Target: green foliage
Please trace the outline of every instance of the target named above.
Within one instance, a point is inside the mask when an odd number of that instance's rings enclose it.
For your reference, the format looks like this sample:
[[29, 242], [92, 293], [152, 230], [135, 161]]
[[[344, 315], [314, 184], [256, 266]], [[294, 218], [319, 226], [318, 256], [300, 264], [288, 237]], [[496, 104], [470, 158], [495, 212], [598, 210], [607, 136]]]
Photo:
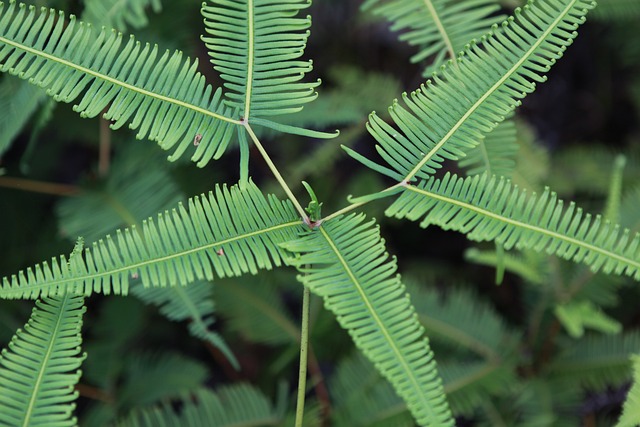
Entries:
[[87, 248], [81, 256], [73, 257], [67, 262], [64, 256], [52, 259], [51, 264], [45, 263], [11, 278], [4, 278], [0, 295], [6, 298], [33, 298], [69, 291], [88, 295], [93, 292], [127, 294], [130, 277], [140, 278], [145, 286], [166, 286], [192, 282], [197, 279], [213, 280], [215, 271], [217, 278], [250, 273], [256, 274], [259, 269], [269, 269], [282, 264], [282, 252], [277, 244], [291, 239], [302, 228], [290, 204], [263, 196], [254, 184], [249, 183], [247, 189], [218, 187], [214, 193], [188, 200], [189, 211], [181, 204], [175, 209], [158, 216], [156, 225], [152, 218], [144, 222], [140, 233], [135, 226], [117, 232], [115, 241], [110, 236], [93, 244], [92, 250]]
[[[42, 89], [56, 101], [71, 103], [82, 118], [104, 115], [97, 132], [62, 109], [43, 108], [25, 150], [20, 137], [2, 173], [12, 174], [16, 156], [40, 175], [82, 183], [64, 191], [74, 198], [38, 201], [2, 194], [3, 205], [22, 210], [0, 209], [0, 224], [13, 217], [35, 226], [53, 204], [60, 222], [35, 231], [9, 230], [39, 252], [13, 263], [19, 244], [0, 235], [8, 256], [0, 258], [1, 267], [18, 273], [2, 278], [1, 299], [41, 299], [25, 332], [18, 332], [0, 360], [3, 415], [11, 426], [33, 407], [44, 404], [43, 424], [73, 425], [74, 386], [78, 381], [81, 299], [95, 293], [123, 295], [91, 300], [85, 348], [90, 352], [78, 390], [83, 399], [78, 416], [83, 425], [172, 425], [377, 426], [392, 425], [451, 426], [456, 418], [474, 425], [575, 425], [605, 418], [604, 411], [587, 409], [588, 395], [623, 386], [631, 377], [630, 355], [640, 351], [634, 290], [625, 286], [640, 280], [637, 155], [584, 149], [583, 153], [540, 146], [517, 107], [541, 83], [572, 42], [596, 3], [588, 0], [531, 0], [501, 24], [500, 5], [488, 0], [368, 0], [363, 7], [388, 20], [401, 39], [418, 48], [419, 69], [406, 68], [397, 47], [380, 49], [387, 73], [373, 71], [376, 56], [356, 48], [342, 58], [327, 41], [310, 39], [308, 10], [322, 19], [322, 7], [352, 7], [346, 2], [312, 4], [307, 0], [212, 0], [201, 5], [204, 24], [174, 28], [174, 22], [194, 22], [195, 8], [150, 0], [86, 1], [81, 22], [62, 12], [9, 2], [0, 4], [0, 69]], [[0, 152], [20, 132], [41, 99], [20, 86], [6, 92], [16, 100], [0, 104]], [[494, 288], [486, 268], [451, 262], [451, 247], [463, 244], [433, 231], [408, 232], [392, 218], [458, 231], [474, 242], [466, 257], [482, 265], [495, 266], [502, 287]], [[215, 168], [191, 168], [182, 163], [170, 167], [148, 147], [132, 145], [125, 123], [140, 137], [155, 141], [176, 160], [187, 154], [201, 167], [229, 153]], [[192, 53], [189, 59], [117, 32], [148, 25], [148, 35]], [[633, 5], [613, 1], [599, 12], [611, 23], [633, 13]], [[335, 124], [346, 126], [343, 139], [316, 146], [299, 144], [295, 134], [323, 140], [338, 135], [324, 131]], [[14, 332], [18, 310], [19, 300], [3, 303], [0, 326]], [[58, 187], [0, 177], [0, 185], [60, 192]], [[330, 36], [346, 46], [349, 34], [361, 32], [356, 19]], [[72, 253], [33, 265], [44, 252], [60, 251], [79, 235]], [[58, 369], [47, 395], [38, 394], [38, 371], [46, 384], [49, 365]], [[421, 87], [395, 101], [384, 115], [367, 112], [385, 106], [406, 85]], [[338, 62], [330, 72], [305, 59], [318, 53]], [[361, 170], [338, 160], [339, 145], [368, 168]], [[287, 272], [246, 277], [288, 265], [298, 271], [297, 284]], [[42, 343], [58, 341], [67, 346], [60, 353], [43, 351]], [[179, 45], [200, 32], [204, 47]], [[591, 214], [561, 200], [568, 197], [602, 215]], [[335, 209], [336, 202], [351, 192], [365, 196], [348, 197], [349, 205]], [[316, 99], [321, 76], [333, 85]], [[293, 372], [299, 373], [298, 390], [288, 390]], [[75, 10], [79, 4], [60, 0], [55, 6]], [[398, 263], [406, 270], [407, 288], [398, 274]], [[431, 78], [423, 85], [413, 80], [424, 72]], [[221, 184], [239, 174], [239, 184]], [[152, 10], [161, 24], [146, 20]], [[367, 129], [379, 145], [368, 144]], [[367, 56], [367, 64], [347, 65]], [[52, 322], [53, 313], [69, 322]], [[300, 367], [291, 366], [299, 350]], [[218, 310], [224, 321], [213, 323]]]
[[[432, 379], [436, 376], [436, 364], [421, 326], [417, 321], [404, 287], [395, 273], [397, 268], [394, 260], [389, 260], [378, 230], [371, 221], [365, 222], [365, 216], [350, 216], [324, 223], [316, 232], [308, 232], [301, 239], [287, 242], [285, 246], [288, 250], [300, 256], [290, 261], [303, 274], [298, 278], [302, 283], [324, 299], [326, 308], [335, 313], [341, 326], [349, 331], [355, 343], [395, 387], [400, 396], [404, 398], [413, 415], [422, 424], [451, 425], [450, 416], [439, 382]], [[394, 301], [393, 305], [386, 305], [386, 301]], [[384, 331], [381, 335], [374, 331]]]
[[186, 427], [228, 427], [240, 425], [278, 426], [282, 416], [276, 412], [263, 394], [258, 390], [247, 385], [241, 384], [222, 388], [215, 393], [205, 390], [200, 390], [195, 393], [193, 399], [187, 398], [181, 400], [184, 406], [179, 414], [169, 405], [136, 412], [114, 425], [121, 427], [165, 426]]
[[634, 370], [634, 383], [630, 391], [626, 402], [623, 408], [623, 411], [616, 427], [631, 427], [640, 424], [640, 386], [637, 384], [640, 384], [640, 359], [636, 354], [633, 358]]
[[95, 25], [102, 25], [119, 29], [124, 32], [128, 26], [138, 29], [145, 27], [149, 24], [145, 9], [150, 5], [154, 12], [158, 13], [163, 9], [160, 0], [131, 0], [127, 1], [115, 0], [85, 0], [85, 8], [82, 19]]
[[[550, 1], [547, 9], [539, 8], [536, 3], [529, 4], [521, 10], [516, 8], [515, 15], [500, 27], [494, 26], [492, 32], [483, 37], [480, 45], [473, 43], [455, 62], [450, 64], [418, 90], [402, 97], [407, 108], [396, 102], [390, 108], [391, 115], [399, 130], [388, 124], [372, 113], [367, 126], [370, 132], [379, 144], [376, 149], [392, 169], [373, 163], [348, 148], [348, 153], [368, 166], [399, 181], [409, 181], [415, 177], [428, 179], [440, 166], [445, 159], [457, 160], [478, 144], [478, 138], [490, 131], [520, 104], [520, 100], [535, 89], [536, 83], [546, 81], [545, 74], [578, 33], [570, 33], [583, 21], [588, 10], [594, 6], [592, 2], [574, 1]], [[496, 61], [494, 55], [500, 55], [501, 61]]]
[[369, 9], [375, 14], [383, 16], [392, 22], [391, 31], [401, 31], [400, 39], [419, 48], [419, 52], [410, 59], [414, 62], [422, 61], [433, 56], [434, 57], [424, 74], [427, 76], [437, 69], [448, 59], [454, 59], [469, 41], [482, 35], [492, 25], [503, 20], [505, 16], [494, 14], [499, 8], [498, 3], [492, 0], [475, 1], [471, 0], [460, 1], [436, 0], [419, 1], [415, 0], [367, 0], [362, 4], [365, 10]]
[[0, 358], [0, 394], [2, 398], [0, 405], [0, 424], [7, 426], [44, 425], [57, 426], [73, 426], [78, 423], [73, 414], [78, 393], [73, 389], [80, 377], [79, 368], [84, 357], [80, 352], [82, 316], [85, 310], [83, 297], [68, 294], [58, 297], [52, 297], [37, 301], [31, 317], [23, 330], [19, 329], [11, 340], [7, 349], [3, 349]]

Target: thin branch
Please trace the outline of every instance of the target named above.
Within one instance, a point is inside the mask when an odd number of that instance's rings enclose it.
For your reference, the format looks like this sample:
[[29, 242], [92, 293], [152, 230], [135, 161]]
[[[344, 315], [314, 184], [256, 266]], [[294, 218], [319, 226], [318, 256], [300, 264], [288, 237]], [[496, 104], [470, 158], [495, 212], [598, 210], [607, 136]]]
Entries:
[[303, 296], [302, 317], [301, 326], [300, 349], [299, 376], [297, 397], [296, 412], [295, 427], [302, 427], [306, 392], [306, 381], [308, 364], [309, 328], [310, 289], [306, 285], [303, 289]]
[[46, 182], [14, 177], [8, 177], [4, 176], [0, 178], [0, 187], [10, 188], [18, 190], [61, 196], [77, 196], [80, 192], [79, 188], [71, 185]]
[[111, 130], [109, 127], [109, 121], [105, 119], [101, 118], [100, 121], [99, 144], [98, 173], [99, 177], [105, 177], [108, 173], [110, 168], [111, 146]]
[[243, 124], [249, 135], [278, 182], [284, 190], [288, 197], [294, 205], [300, 214], [305, 224], [310, 225], [311, 222], [309, 217], [289, 187], [284, 179], [255, 134], [249, 123], [243, 120]]

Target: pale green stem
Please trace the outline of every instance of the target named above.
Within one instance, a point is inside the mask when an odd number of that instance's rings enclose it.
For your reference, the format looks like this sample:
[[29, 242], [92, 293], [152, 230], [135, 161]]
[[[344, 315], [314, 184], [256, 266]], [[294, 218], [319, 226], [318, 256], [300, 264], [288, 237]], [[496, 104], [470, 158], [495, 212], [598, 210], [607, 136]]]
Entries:
[[323, 218], [316, 223], [316, 227], [317, 226], [324, 222], [349, 212], [368, 203], [369, 202], [358, 202], [360, 203], [355, 203], [345, 207]]
[[[339, 210], [323, 218], [315, 223], [314, 226], [318, 226], [324, 222], [349, 212], [366, 204], [372, 201], [376, 200], [396, 194], [395, 190], [399, 187], [404, 187], [407, 183], [401, 182], [394, 185], [376, 193], [381, 196], [373, 198], [359, 202], [354, 203]], [[360, 198], [367, 197], [369, 196], [357, 197]]]
[[277, 180], [285, 192], [300, 214], [304, 222], [309, 225], [311, 222], [307, 214], [283, 178], [275, 165], [253, 131], [249, 123], [243, 120], [243, 125], [249, 134], [253, 142]]
[[296, 411], [295, 427], [302, 427], [304, 412], [306, 389], [307, 365], [309, 330], [309, 322], [310, 292], [309, 288], [305, 286], [303, 290], [302, 317], [301, 326], [300, 351], [299, 374]]

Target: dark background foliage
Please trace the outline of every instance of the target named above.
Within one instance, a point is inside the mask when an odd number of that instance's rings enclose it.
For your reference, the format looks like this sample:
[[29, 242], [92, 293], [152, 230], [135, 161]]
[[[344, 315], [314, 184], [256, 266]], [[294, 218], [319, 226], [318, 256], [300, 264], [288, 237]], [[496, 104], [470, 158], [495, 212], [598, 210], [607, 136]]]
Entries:
[[[521, 139], [533, 140], [541, 154], [520, 156], [518, 169], [535, 177], [536, 186], [549, 185], [566, 198], [573, 199], [597, 212], [602, 210], [615, 153], [628, 153], [624, 184], [628, 190], [638, 185], [640, 126], [640, 41], [633, 25], [593, 19], [581, 28], [579, 37], [549, 74], [549, 80], [527, 99], [518, 112]], [[296, 137], [265, 134], [268, 148], [297, 195], [303, 195], [302, 178], [311, 183], [328, 213], [341, 208], [348, 194], [362, 194], [384, 188], [382, 178], [359, 165], [340, 151], [340, 142], [366, 154], [373, 151], [372, 139], [363, 128], [369, 111], [384, 112], [395, 96], [420, 86], [423, 65], [408, 62], [415, 50], [399, 42], [386, 23], [359, 11], [359, 1], [321, 0], [312, 5], [313, 26], [306, 57], [313, 58], [315, 67], [311, 77], [323, 79], [318, 106], [306, 120], [331, 129], [340, 128], [343, 133], [338, 141], [317, 141]], [[147, 147], [132, 159], [138, 171], [164, 170], [177, 185], [184, 199], [210, 190], [216, 182], [234, 183], [237, 179], [237, 153], [232, 153], [200, 170], [185, 160], [173, 165], [163, 161], [164, 155], [148, 141], [136, 141], [130, 131], [110, 132], [100, 120], [83, 120], [66, 105], [49, 106], [46, 100], [0, 159], [4, 175], [0, 177], [0, 275], [11, 274], [57, 254], [71, 252], [76, 235], [70, 235], [58, 215], [62, 200], [105, 185], [98, 167], [100, 145], [107, 137], [111, 140], [110, 157], [115, 162], [130, 144]], [[89, 355], [81, 384], [80, 417], [97, 417], [94, 402], [112, 402], [111, 391], [127, 387], [126, 369], [114, 365], [131, 363], [126, 355], [168, 352], [181, 355], [207, 367], [206, 384], [211, 386], [244, 379], [275, 395], [279, 381], [294, 389], [297, 373], [295, 342], [270, 344], [234, 331], [227, 319], [229, 304], [219, 305], [217, 286], [214, 299], [221, 313], [213, 328], [223, 334], [239, 360], [243, 370], [235, 371], [218, 350], [185, 334], [186, 323], [172, 323], [137, 299], [98, 295], [91, 297], [85, 323], [85, 349]], [[440, 290], [444, 296], [454, 286], [472, 288], [492, 305], [513, 327], [526, 333], [529, 293], [521, 277], [508, 272], [501, 286], [494, 285], [494, 268], [465, 261], [465, 250], [476, 246], [461, 235], [434, 228], [419, 232], [415, 224], [384, 218], [382, 202], [364, 208], [380, 221], [390, 254], [397, 255], [403, 276]], [[200, 59], [200, 69], [216, 87], [219, 83], [199, 39], [202, 28], [198, 1], [164, 1], [161, 14], [150, 13], [150, 25], [136, 32], [139, 39], [156, 41], [163, 47], [181, 50]], [[335, 372], [337, 362], [353, 351], [351, 341], [315, 299], [312, 343], [318, 369], [327, 377]], [[586, 424], [597, 417], [617, 414], [628, 383], [584, 394], [577, 416]], [[268, 273], [261, 280], [247, 279], [249, 284], [274, 286], [283, 310], [295, 327], [298, 317], [301, 291], [290, 270]], [[0, 342], [5, 343], [27, 319], [32, 302], [0, 301]], [[633, 287], [625, 287], [618, 304], [606, 310], [628, 329], [639, 328], [638, 293]], [[280, 192], [257, 153], [252, 153], [251, 174], [261, 187]], [[83, 2], [60, 0], [40, 3], [81, 14]], [[140, 403], [133, 397], [116, 410], [119, 414]], [[459, 419], [461, 425], [475, 425], [472, 416]], [[50, 111], [50, 118], [40, 127], [40, 116]], [[313, 393], [322, 402], [322, 388], [316, 387]], [[232, 288], [235, 283], [228, 281], [219, 288]], [[114, 366], [103, 366], [105, 360], [112, 360]], [[110, 375], [100, 371], [106, 369], [118, 374]], [[107, 352], [111, 357], [93, 357]], [[514, 5], [504, 4], [506, 12]]]

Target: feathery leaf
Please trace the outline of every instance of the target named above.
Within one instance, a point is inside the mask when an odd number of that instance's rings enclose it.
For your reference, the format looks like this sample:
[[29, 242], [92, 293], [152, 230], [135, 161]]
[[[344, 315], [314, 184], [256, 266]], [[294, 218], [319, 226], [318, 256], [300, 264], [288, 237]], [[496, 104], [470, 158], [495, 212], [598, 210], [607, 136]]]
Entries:
[[635, 427], [640, 425], [640, 356], [634, 355], [632, 357], [634, 376], [634, 382], [632, 387], [629, 391], [627, 397], [623, 406], [623, 410], [619, 420], [615, 427]]
[[424, 217], [420, 225], [424, 228], [431, 224], [465, 233], [469, 239], [477, 241], [496, 241], [508, 249], [515, 247], [519, 249], [529, 248], [587, 264], [594, 271], [602, 270], [606, 273], [625, 274], [640, 281], [640, 234], [632, 235], [628, 230], [604, 220], [599, 215], [594, 218], [571, 203], [565, 210], [563, 201], [557, 199], [557, 195], [547, 189], [539, 196], [534, 193], [530, 196], [512, 185], [509, 180], [483, 175], [464, 179], [448, 173], [441, 179], [431, 179], [416, 186], [407, 185], [405, 191], [386, 211], [387, 215], [416, 221]]
[[137, 137], [157, 141], [163, 149], [176, 148], [169, 160], [178, 159], [192, 144], [195, 135], [202, 134], [202, 141], [191, 158], [201, 166], [223, 154], [230, 140], [233, 126], [240, 123], [233, 119], [231, 109], [222, 104], [220, 88], [215, 93], [197, 70], [197, 60], [183, 60], [181, 52], [159, 54], [157, 46], [142, 45], [131, 36], [122, 47], [123, 35], [115, 31], [97, 30], [71, 16], [66, 20], [63, 13], [43, 8], [38, 14], [33, 6], [27, 7], [10, 0], [8, 4], [0, 3], [0, 71], [8, 72], [43, 88], [57, 101], [72, 102], [82, 95], [80, 102], [73, 108], [84, 117], [95, 117], [106, 108], [105, 118], [113, 121], [110, 127], [117, 129], [129, 121], [129, 127], [138, 130]]
[[239, 370], [239, 363], [220, 335], [209, 329], [214, 322], [215, 307], [212, 298], [212, 284], [203, 281], [193, 283], [186, 287], [178, 286], [167, 288], [145, 288], [141, 286], [134, 286], [131, 290], [133, 294], [147, 304], [152, 304], [158, 307], [161, 314], [173, 321], [189, 320], [188, 328], [191, 335], [207, 341], [220, 350], [235, 368]]
[[489, 133], [485, 137], [480, 139], [477, 146], [471, 149], [458, 163], [460, 167], [465, 168], [468, 175], [475, 175], [485, 173], [503, 176], [510, 178], [516, 164], [515, 159], [519, 147], [517, 143], [516, 127], [514, 120], [505, 120], [498, 125]]
[[143, 223], [140, 232], [134, 227], [118, 231], [114, 240], [109, 236], [95, 243], [80, 256], [72, 257], [68, 262], [64, 256], [52, 259], [50, 264], [45, 262], [9, 278], [3, 278], [0, 298], [33, 298], [71, 291], [88, 295], [94, 292], [126, 294], [130, 277], [140, 277], [145, 286], [163, 286], [189, 283], [199, 279], [233, 276], [249, 273], [256, 274], [259, 269], [269, 269], [282, 263], [282, 251], [277, 244], [293, 238], [305, 227], [290, 202], [283, 202], [272, 196], [265, 197], [251, 181], [243, 190], [238, 187], [216, 187], [216, 191], [189, 200], [187, 209], [180, 203], [177, 208], [158, 215], [157, 223], [151, 218]]
[[43, 97], [39, 89], [31, 85], [26, 84], [14, 77], [7, 76], [0, 81], [0, 156], [9, 148], [14, 138], [18, 135], [33, 113], [41, 103], [43, 101]]
[[128, 25], [136, 29], [140, 29], [148, 25], [148, 20], [144, 9], [150, 6], [155, 13], [159, 13], [162, 9], [161, 0], [84, 0], [85, 8], [83, 12], [82, 19], [97, 25], [102, 25], [119, 29], [121, 31], [126, 31]]
[[300, 82], [304, 75], [312, 70], [312, 61], [299, 61], [305, 50], [311, 22], [310, 17], [296, 18], [297, 13], [311, 5], [310, 0], [215, 0], [203, 4], [202, 13], [205, 19], [205, 30], [209, 37], [203, 37], [214, 67], [224, 80], [226, 103], [233, 108], [239, 110], [245, 121], [255, 117], [263, 117], [300, 111], [303, 104], [314, 100], [317, 96], [315, 89], [321, 82], [308, 83]]
[[78, 393], [73, 389], [81, 375], [79, 368], [84, 358], [80, 353], [82, 316], [85, 310], [82, 296], [64, 295], [66, 296], [46, 298], [37, 301], [31, 317], [23, 330], [18, 330], [9, 344], [8, 349], [3, 349], [0, 358], [0, 425], [12, 427], [44, 425], [53, 427], [76, 426], [78, 421], [72, 415]]
[[194, 398], [182, 399], [182, 407], [180, 414], [168, 404], [155, 408], [135, 411], [130, 415], [116, 424], [117, 427], [217, 427], [250, 426], [275, 426], [279, 424], [280, 416], [275, 413], [266, 397], [257, 389], [245, 384], [240, 384], [221, 388], [215, 392], [204, 389], [195, 393]]
[[585, 21], [586, 11], [595, 5], [590, 0], [560, 0], [538, 1], [531, 0], [525, 7], [516, 9], [513, 16], [482, 38], [479, 44], [474, 41], [454, 63], [450, 63], [418, 90], [402, 97], [407, 109], [396, 101], [389, 110], [397, 128], [386, 123], [373, 112], [370, 116], [367, 128], [379, 144], [375, 148], [392, 169], [369, 161], [352, 150], [345, 148], [348, 153], [368, 166], [399, 181], [409, 181], [416, 177], [426, 179], [439, 168], [445, 159], [458, 160], [478, 144], [478, 140], [488, 133], [521, 103], [521, 99], [534, 90], [537, 82], [545, 81], [545, 74], [577, 35], [576, 28]]
[[419, 48], [419, 52], [411, 58], [411, 62], [418, 62], [434, 56], [433, 60], [423, 73], [426, 77], [439, 68], [449, 59], [455, 59], [457, 55], [469, 41], [480, 36], [494, 24], [503, 20], [504, 16], [494, 14], [501, 6], [494, 0], [368, 0], [363, 3], [363, 9], [370, 10], [375, 14], [383, 16], [392, 23], [391, 30], [401, 32], [399, 39]]
[[296, 241], [287, 242], [282, 246], [298, 255], [292, 262], [301, 273], [299, 280], [312, 291], [324, 298], [326, 307], [334, 313], [342, 327], [348, 331], [355, 343], [389, 381], [404, 400], [418, 423], [427, 426], [453, 426], [453, 420], [445, 399], [433, 354], [404, 287], [395, 273], [397, 268], [395, 259], [389, 260], [377, 227], [373, 227], [371, 222], [364, 222], [364, 215], [353, 215], [324, 222], [317, 230], [309, 231]]

